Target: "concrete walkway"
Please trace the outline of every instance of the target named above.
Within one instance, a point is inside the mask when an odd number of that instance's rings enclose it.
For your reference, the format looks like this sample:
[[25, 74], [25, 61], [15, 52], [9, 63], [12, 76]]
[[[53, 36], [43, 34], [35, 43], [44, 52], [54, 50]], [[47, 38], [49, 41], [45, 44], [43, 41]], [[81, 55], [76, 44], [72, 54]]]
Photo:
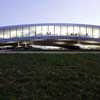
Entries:
[[0, 51], [0, 54], [41, 54], [39, 53], [46, 54], [100, 54], [100, 51]]

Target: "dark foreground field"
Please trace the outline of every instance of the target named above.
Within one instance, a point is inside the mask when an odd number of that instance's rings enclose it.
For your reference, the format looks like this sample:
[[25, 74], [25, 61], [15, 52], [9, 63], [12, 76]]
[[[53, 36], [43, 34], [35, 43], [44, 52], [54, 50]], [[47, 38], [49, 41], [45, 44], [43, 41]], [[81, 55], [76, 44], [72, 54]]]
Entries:
[[7, 54], [0, 54], [0, 100], [100, 100], [100, 55], [98, 54]]

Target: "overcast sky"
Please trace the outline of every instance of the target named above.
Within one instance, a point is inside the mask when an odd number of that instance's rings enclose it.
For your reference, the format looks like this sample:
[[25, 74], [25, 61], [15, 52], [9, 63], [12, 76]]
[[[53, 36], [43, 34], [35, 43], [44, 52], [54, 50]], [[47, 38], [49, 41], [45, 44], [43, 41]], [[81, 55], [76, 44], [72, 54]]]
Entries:
[[76, 23], [87, 24], [91, 24], [100, 25], [100, 0], [0, 0], [0, 26], [12, 25], [21, 24], [26, 24], [43, 23]]

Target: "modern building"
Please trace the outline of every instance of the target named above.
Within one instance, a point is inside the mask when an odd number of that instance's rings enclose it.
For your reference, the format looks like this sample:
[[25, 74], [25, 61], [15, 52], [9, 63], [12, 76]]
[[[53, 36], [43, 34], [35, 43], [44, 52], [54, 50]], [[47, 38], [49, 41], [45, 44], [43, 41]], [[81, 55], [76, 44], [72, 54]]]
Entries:
[[90, 41], [93, 41], [100, 42], [100, 26], [94, 25], [78, 24], [61, 23], [46, 23], [44, 24], [31, 24], [21, 25], [5, 26], [1, 26], [0, 29], [0, 43], [13, 42], [32, 41], [41, 40], [70, 40]]

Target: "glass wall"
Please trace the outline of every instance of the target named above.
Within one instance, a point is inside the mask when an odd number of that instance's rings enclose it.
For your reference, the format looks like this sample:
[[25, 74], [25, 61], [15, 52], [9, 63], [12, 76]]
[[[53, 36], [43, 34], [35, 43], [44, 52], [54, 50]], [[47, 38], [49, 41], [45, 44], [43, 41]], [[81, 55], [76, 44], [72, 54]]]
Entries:
[[72, 25], [68, 24], [69, 25], [63, 24], [59, 24], [55, 25], [57, 24], [39, 25], [33, 24], [35, 25], [26, 26], [28, 25], [24, 26], [20, 25], [20, 26], [13, 27], [9, 28], [9, 27], [2, 29], [0, 29], [0, 36], [1, 40], [4, 36], [5, 39], [19, 37], [19, 38], [24, 37], [34, 36], [37, 35], [41, 36], [42, 35], [55, 35], [59, 36], [61, 35], [68, 36], [66, 35], [77, 36], [85, 36], [97, 38], [100, 38], [100, 28], [98, 27], [93, 26], [89, 25], [81, 25], [81, 26], [77, 24], [76, 25]]
[[86, 32], [87, 36], [92, 37], [92, 27], [87, 27], [87, 34]]
[[51, 25], [49, 27], [49, 34], [54, 35], [55, 34], [54, 30], [55, 31], [54, 27], [55, 26]]
[[14, 28], [10, 30], [11, 34], [11, 38], [14, 38], [18, 35], [17, 34], [16, 28]]
[[30, 36], [35, 36], [36, 32], [35, 24], [34, 26], [30, 26], [29, 28], [29, 32]]
[[36, 26], [36, 35], [42, 35], [42, 26]]
[[22, 28], [17, 28], [17, 37], [21, 38], [22, 36], [23, 38], [23, 33]]
[[3, 39], [3, 30], [0, 30], [0, 39]]
[[95, 38], [99, 38], [100, 36], [100, 32], [99, 28], [93, 28], [93, 37]]
[[27, 37], [30, 36], [29, 29], [29, 27], [24, 27], [23, 30], [23, 37]]
[[55, 35], [60, 36], [61, 32], [60, 28], [61, 30], [60, 26], [59, 24], [59, 26], [55, 26]]
[[65, 35], [66, 36], [68, 31], [67, 28], [67, 26], [61, 26], [61, 35]]
[[74, 33], [73, 26], [68, 26], [68, 35], [74, 35]]
[[80, 31], [79, 26], [74, 26], [74, 35], [78, 35], [79, 36], [80, 35]]
[[81, 26], [80, 29], [80, 36], [86, 36], [86, 27], [85, 26]]
[[4, 39], [6, 39], [10, 38], [10, 34], [11, 36], [10, 31], [9, 29], [5, 29], [4, 32]]
[[42, 34], [45, 35], [50, 35], [48, 31], [48, 26], [42, 26]]

